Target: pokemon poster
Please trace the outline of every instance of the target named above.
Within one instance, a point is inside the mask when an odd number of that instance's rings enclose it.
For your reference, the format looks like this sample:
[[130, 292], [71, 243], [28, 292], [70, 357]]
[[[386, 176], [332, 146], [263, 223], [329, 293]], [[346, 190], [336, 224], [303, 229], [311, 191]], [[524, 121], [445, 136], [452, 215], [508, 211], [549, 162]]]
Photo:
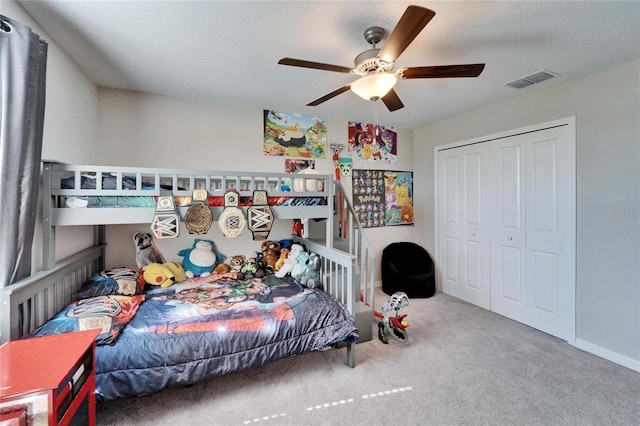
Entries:
[[413, 172], [386, 171], [380, 170], [368, 170], [352, 169], [353, 206], [361, 226], [365, 228], [402, 225], [410, 225], [414, 224], [413, 205]]
[[391, 128], [387, 128], [383, 126], [371, 124], [365, 124], [357, 122], [348, 122], [348, 149], [352, 158], [363, 161], [370, 161], [388, 163], [395, 163], [397, 160], [397, 133]]
[[413, 224], [413, 180], [411, 172], [384, 171], [384, 178], [385, 200], [385, 221], [386, 225], [398, 225]]
[[265, 156], [281, 156], [311, 159], [326, 158], [327, 140], [327, 132], [326, 119], [321, 117], [264, 110], [263, 114], [264, 120], [264, 140], [263, 151]]
[[359, 221], [363, 228], [378, 227], [385, 225], [384, 183], [383, 170], [357, 170], [353, 169], [352, 176], [353, 206]]

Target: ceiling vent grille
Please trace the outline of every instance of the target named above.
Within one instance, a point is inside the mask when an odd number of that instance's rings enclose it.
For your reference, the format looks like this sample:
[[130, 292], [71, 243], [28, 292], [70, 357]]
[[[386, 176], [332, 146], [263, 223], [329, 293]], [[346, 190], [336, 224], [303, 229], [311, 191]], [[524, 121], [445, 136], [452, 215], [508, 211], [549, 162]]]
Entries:
[[546, 70], [542, 70], [537, 72], [506, 84], [509, 86], [517, 89], [521, 89], [546, 80], [559, 76], [559, 74]]

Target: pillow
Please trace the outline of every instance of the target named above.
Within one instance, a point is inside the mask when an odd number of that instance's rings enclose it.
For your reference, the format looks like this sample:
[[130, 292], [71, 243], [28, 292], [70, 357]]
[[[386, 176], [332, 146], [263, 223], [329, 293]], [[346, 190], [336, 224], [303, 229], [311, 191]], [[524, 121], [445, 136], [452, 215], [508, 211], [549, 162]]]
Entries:
[[63, 333], [96, 329], [102, 329], [96, 340], [96, 345], [114, 344], [120, 333], [133, 317], [146, 296], [140, 295], [130, 297], [126, 296], [108, 295], [82, 299], [68, 305], [51, 319], [28, 335], [27, 337], [37, 337]]
[[72, 296], [74, 300], [94, 297], [98, 296], [115, 295], [132, 296], [144, 293], [145, 280], [139, 268], [126, 266], [124, 267], [117, 267], [100, 272], [91, 277], [88, 281], [84, 283], [81, 289]]
[[[293, 178], [293, 190], [296, 192], [308, 192], [323, 191], [323, 187], [324, 181], [321, 179], [311, 180], [313, 179], [307, 179], [305, 183], [303, 178]], [[295, 174], [321, 174], [314, 169], [308, 168], [299, 171]]]

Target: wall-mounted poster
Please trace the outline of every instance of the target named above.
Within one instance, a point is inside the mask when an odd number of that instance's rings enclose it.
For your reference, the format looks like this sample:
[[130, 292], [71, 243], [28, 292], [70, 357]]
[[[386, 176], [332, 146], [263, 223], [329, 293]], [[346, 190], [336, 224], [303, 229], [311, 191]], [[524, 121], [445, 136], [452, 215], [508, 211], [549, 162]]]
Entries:
[[310, 168], [315, 170], [315, 160], [305, 160], [291, 159], [287, 158], [285, 161], [285, 170], [284, 168], [285, 173], [297, 173], [302, 170]]
[[366, 170], [352, 169], [353, 206], [362, 227], [367, 228], [384, 226], [409, 225], [414, 223], [413, 206], [413, 172], [386, 171], [380, 170]]
[[364, 161], [375, 161], [387, 163], [395, 163], [397, 160], [397, 135], [393, 128], [388, 128], [378, 125], [355, 122], [348, 122], [348, 150], [353, 158]]
[[342, 176], [347, 177], [351, 177], [352, 175], [352, 164], [353, 162], [351, 158], [345, 157], [340, 157], [339, 160], [339, 167], [341, 175]]
[[265, 156], [282, 156], [314, 159], [321, 158], [326, 158], [327, 132], [326, 119], [321, 117], [265, 110], [263, 114], [264, 120], [264, 141], [263, 150]]
[[413, 224], [413, 180], [411, 172], [384, 171], [384, 178], [385, 200], [385, 221], [386, 225], [400, 225]]
[[357, 170], [353, 169], [352, 176], [353, 206], [362, 227], [367, 228], [385, 226], [384, 182], [384, 172], [381, 170]]

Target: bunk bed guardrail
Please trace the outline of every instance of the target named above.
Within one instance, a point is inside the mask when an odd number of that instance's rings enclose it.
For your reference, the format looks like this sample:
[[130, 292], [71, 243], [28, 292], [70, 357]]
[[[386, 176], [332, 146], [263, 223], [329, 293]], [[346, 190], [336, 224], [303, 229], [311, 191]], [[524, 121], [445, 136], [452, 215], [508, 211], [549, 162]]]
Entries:
[[0, 289], [0, 343], [17, 339], [29, 333], [52, 317], [70, 302], [73, 294], [92, 276], [103, 269], [104, 245], [96, 245], [85, 249], [60, 261], [51, 269], [41, 271], [15, 283]]
[[[137, 177], [136, 182], [141, 182], [144, 172], [133, 168], [66, 165], [46, 162], [43, 169], [43, 260], [44, 270], [0, 290], [0, 342], [17, 339], [27, 334], [47, 321], [71, 301], [71, 296], [93, 275], [104, 269], [104, 224], [92, 218], [86, 225], [96, 221], [95, 245], [60, 261], [55, 261], [55, 226], [66, 223], [63, 214], [75, 210], [87, 210], [98, 211], [103, 209], [75, 209], [60, 207], [58, 197], [65, 196], [71, 191], [76, 195], [78, 190], [67, 190], [60, 188], [59, 180], [71, 174], [77, 185], [81, 180], [82, 174], [88, 171], [98, 174], [107, 173], [120, 183], [126, 174], [135, 173]], [[354, 235], [356, 243], [349, 245], [356, 248], [350, 253], [333, 248], [333, 188], [331, 175], [307, 175], [302, 182], [305, 190], [295, 192], [295, 196], [327, 197], [326, 205], [315, 206], [315, 217], [325, 218], [327, 225], [326, 245], [296, 236], [296, 240], [321, 257], [323, 289], [343, 303], [356, 320], [357, 327], [365, 330], [361, 335], [362, 342], [370, 339], [373, 299], [375, 257], [358, 222], [352, 223], [350, 234]], [[248, 195], [258, 187], [256, 182], [262, 182], [266, 185], [282, 185], [285, 178], [294, 176], [279, 174], [255, 174], [224, 172], [225, 176], [235, 176], [232, 180], [225, 177], [221, 182], [234, 181]], [[208, 172], [183, 171], [150, 169], [153, 173], [157, 190], [162, 175], [171, 175], [172, 185], [183, 187], [180, 182], [186, 179], [192, 189], [199, 182], [213, 182]], [[347, 365], [355, 366], [354, 345], [347, 345]], [[291, 192], [275, 191], [276, 195], [292, 196]], [[57, 209], [66, 209], [57, 218], [52, 212]], [[120, 190], [115, 193], [131, 195], [133, 192]], [[141, 208], [106, 210], [133, 211]], [[80, 191], [88, 195], [96, 189]], [[317, 191], [306, 191], [312, 184]], [[290, 212], [297, 217], [300, 211], [296, 206], [296, 212]], [[242, 176], [249, 178], [245, 187]], [[370, 298], [370, 303], [362, 303]]]

